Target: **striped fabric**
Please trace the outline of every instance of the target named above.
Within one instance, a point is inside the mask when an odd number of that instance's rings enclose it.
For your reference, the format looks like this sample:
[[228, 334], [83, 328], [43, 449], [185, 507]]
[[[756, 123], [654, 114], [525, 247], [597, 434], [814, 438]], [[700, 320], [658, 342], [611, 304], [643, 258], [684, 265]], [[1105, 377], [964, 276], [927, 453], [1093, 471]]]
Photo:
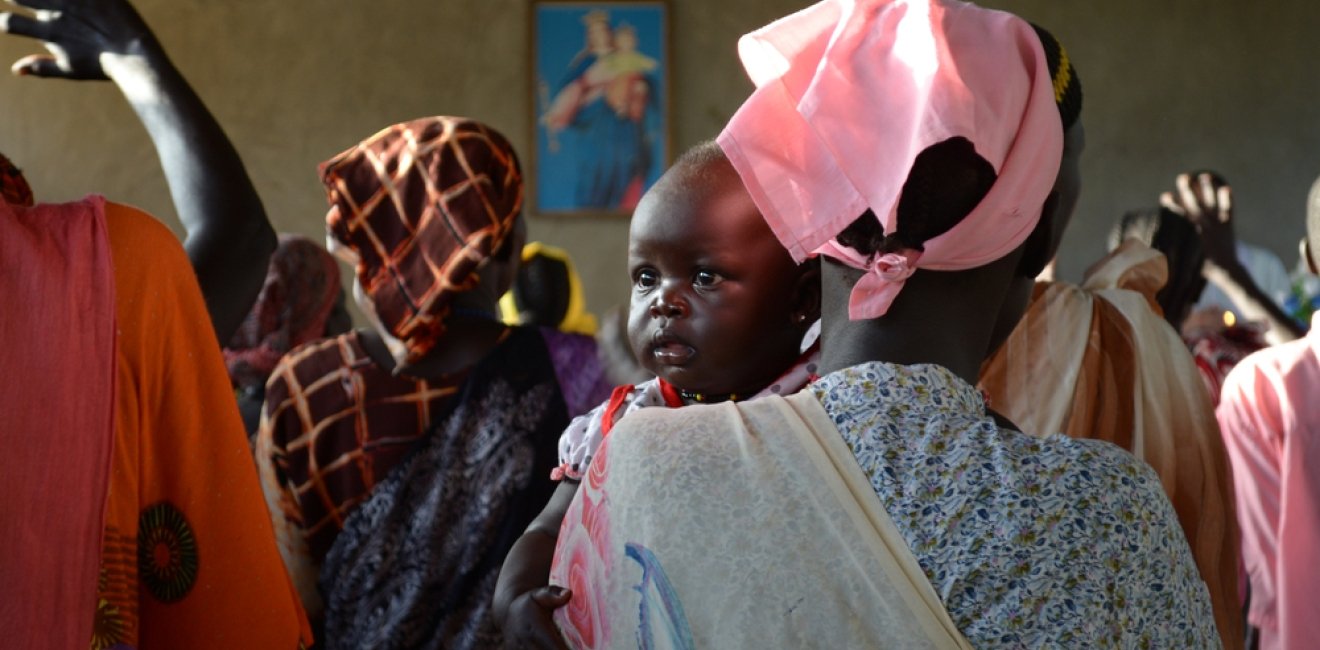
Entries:
[[320, 169], [332, 207], [327, 219], [330, 236], [356, 265], [357, 280], [384, 328], [407, 345], [407, 360], [417, 360], [429, 352], [442, 330], [452, 296], [474, 286], [475, 274], [512, 231], [523, 204], [523, 180], [516, 154], [503, 135], [480, 123], [460, 117], [435, 116], [391, 126], [323, 164]]

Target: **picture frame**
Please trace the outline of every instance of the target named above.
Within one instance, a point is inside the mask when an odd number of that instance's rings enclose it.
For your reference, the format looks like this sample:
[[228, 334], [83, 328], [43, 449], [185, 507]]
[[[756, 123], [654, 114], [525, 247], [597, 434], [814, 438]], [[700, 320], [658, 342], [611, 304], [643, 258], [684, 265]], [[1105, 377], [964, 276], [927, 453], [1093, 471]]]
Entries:
[[658, 179], [670, 162], [671, 105], [669, 7], [665, 0], [618, 0], [598, 3], [569, 0], [534, 0], [531, 4], [531, 74], [533, 146], [530, 213], [551, 216], [629, 216], [643, 193]]

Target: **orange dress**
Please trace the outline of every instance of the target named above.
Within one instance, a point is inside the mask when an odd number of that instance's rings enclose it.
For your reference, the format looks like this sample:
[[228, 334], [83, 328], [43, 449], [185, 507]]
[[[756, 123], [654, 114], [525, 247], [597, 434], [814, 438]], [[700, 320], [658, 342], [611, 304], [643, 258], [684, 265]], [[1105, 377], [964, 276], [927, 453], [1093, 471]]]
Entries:
[[114, 444], [106, 506], [97, 607], [91, 647], [191, 648], [295, 648], [312, 643], [308, 623], [280, 558], [228, 376], [192, 268], [176, 238], [163, 225], [136, 209], [107, 203], [106, 218], [114, 267], [118, 324], [117, 375]]
[[1059, 282], [1037, 284], [1030, 307], [1010, 337], [982, 368], [981, 383], [995, 409], [1027, 432], [1043, 435], [1062, 431], [1071, 437], [1106, 440], [1126, 449], [1155, 469], [1176, 511], [1203, 580], [1209, 589], [1218, 630], [1225, 648], [1241, 648], [1243, 635], [1237, 586], [1239, 542], [1230, 469], [1211, 401], [1195, 364], [1177, 333], [1163, 320], [1153, 296], [1167, 281], [1167, 264], [1162, 254], [1131, 240], [1092, 267], [1080, 287]]

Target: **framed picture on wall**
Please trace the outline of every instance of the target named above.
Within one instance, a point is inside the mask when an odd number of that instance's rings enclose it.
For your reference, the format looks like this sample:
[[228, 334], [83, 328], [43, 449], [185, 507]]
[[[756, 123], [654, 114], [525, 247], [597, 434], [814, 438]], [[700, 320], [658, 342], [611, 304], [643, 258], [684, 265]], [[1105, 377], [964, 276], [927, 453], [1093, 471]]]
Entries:
[[542, 215], [630, 215], [641, 195], [656, 181], [669, 162], [670, 101], [668, 5], [663, 1], [578, 2], [570, 0], [533, 0], [531, 32], [535, 147], [533, 160], [531, 212]]

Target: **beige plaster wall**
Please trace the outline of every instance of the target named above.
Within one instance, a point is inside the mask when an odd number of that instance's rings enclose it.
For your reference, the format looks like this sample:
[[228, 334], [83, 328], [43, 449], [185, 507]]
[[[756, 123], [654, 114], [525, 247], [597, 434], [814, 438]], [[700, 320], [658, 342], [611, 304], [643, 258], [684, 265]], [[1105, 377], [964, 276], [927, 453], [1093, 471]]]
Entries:
[[[1001, 1], [985, 3], [1011, 9], [1050, 27], [1071, 51], [1085, 83], [1088, 148], [1083, 167], [1087, 183], [1061, 262], [1063, 274], [1074, 277], [1101, 252], [1102, 237], [1121, 210], [1149, 202], [1177, 171], [1194, 165], [1221, 169], [1236, 187], [1243, 237], [1273, 247], [1291, 266], [1307, 188], [1319, 170], [1320, 123], [1309, 109], [1316, 104], [1317, 86], [1309, 57], [1320, 20], [1320, 6], [1305, 0], [1277, 0], [1268, 6], [1231, 0]], [[139, 8], [237, 143], [277, 228], [321, 237], [325, 202], [314, 172], [317, 163], [389, 123], [428, 114], [446, 113], [476, 116], [504, 131], [524, 153], [530, 144], [526, 0], [289, 0], [279, 3], [254, 1], [139, 0]], [[56, 201], [96, 191], [148, 209], [177, 227], [165, 184], [146, 135], [111, 85], [0, 77], [0, 147], [26, 170], [39, 197]], [[673, 141], [676, 151], [715, 134], [750, 89], [734, 56], [737, 35], [806, 4], [787, 0], [672, 0], [674, 117]], [[531, 217], [531, 236], [567, 247], [576, 257], [593, 310], [627, 300], [625, 220]], [[34, 50], [28, 41], [0, 37], [0, 60], [9, 61]]]
[[1049, 28], [1065, 44], [1076, 63], [1085, 93], [1083, 116], [1088, 141], [1082, 167], [1085, 187], [1060, 258], [1063, 275], [1076, 278], [1100, 254], [1111, 225], [1126, 210], [1155, 203], [1160, 191], [1172, 188], [1175, 173], [1208, 166], [1221, 172], [1234, 187], [1239, 238], [1271, 248], [1291, 271], [1297, 260], [1297, 244], [1303, 234], [1306, 194], [1320, 172], [1320, 79], [1314, 71], [1318, 56], [1315, 44], [1320, 31], [1320, 4], [1303, 0], [1254, 3], [1231, 0], [1113, 0], [1106, 2], [1042, 0], [996, 0], [982, 4], [1011, 10]]

